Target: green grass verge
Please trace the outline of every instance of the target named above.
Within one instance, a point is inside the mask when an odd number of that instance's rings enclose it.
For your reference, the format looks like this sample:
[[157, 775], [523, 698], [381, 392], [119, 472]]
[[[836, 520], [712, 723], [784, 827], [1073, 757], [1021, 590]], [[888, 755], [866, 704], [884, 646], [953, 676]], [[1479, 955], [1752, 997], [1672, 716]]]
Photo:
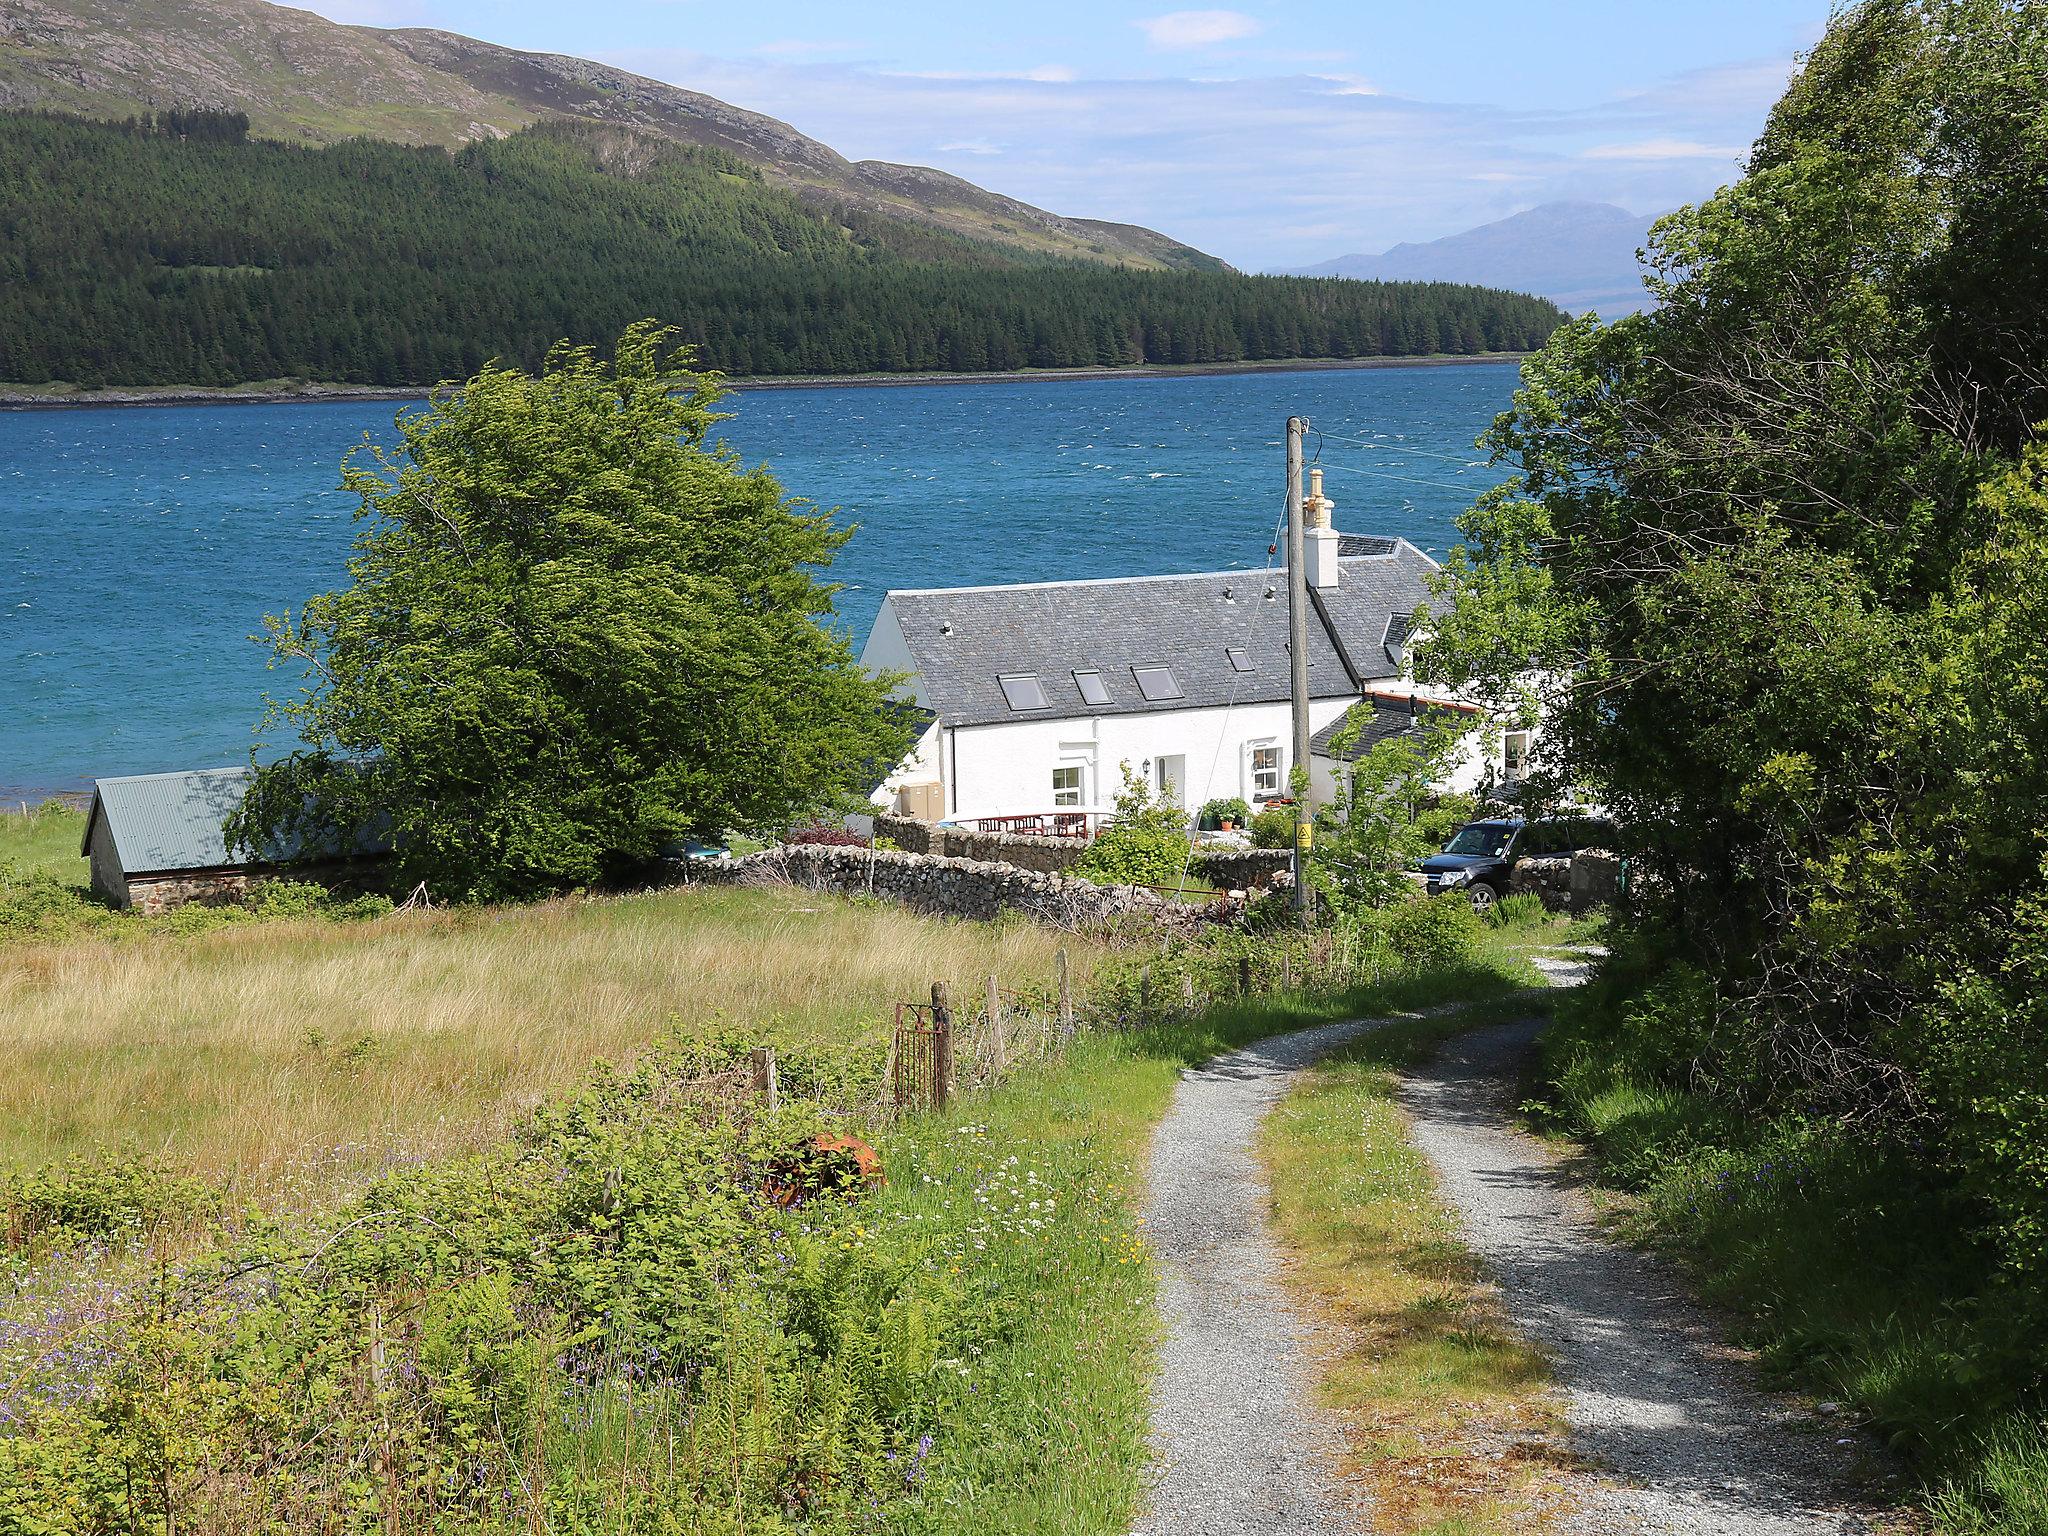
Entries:
[[1276, 1231], [1291, 1261], [1287, 1277], [1337, 1348], [1319, 1362], [1319, 1396], [1345, 1426], [1350, 1469], [1372, 1493], [1375, 1529], [1403, 1535], [1482, 1536], [1525, 1530], [1557, 1461], [1546, 1362], [1513, 1328], [1487, 1283], [1483, 1266], [1459, 1238], [1457, 1218], [1439, 1199], [1427, 1161], [1412, 1144], [1396, 1096], [1396, 1077], [1451, 1035], [1546, 1007], [1548, 999], [1515, 998], [1432, 1018], [1402, 1021], [1366, 1035], [1305, 1075], [1262, 1127], [1259, 1151], [1272, 1179]]

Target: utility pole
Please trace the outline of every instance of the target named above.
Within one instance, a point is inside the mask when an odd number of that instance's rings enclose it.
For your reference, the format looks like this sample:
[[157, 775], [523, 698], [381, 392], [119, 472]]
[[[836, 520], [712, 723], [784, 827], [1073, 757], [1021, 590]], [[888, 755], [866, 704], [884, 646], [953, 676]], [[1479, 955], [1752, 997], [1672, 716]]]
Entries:
[[1306, 914], [1308, 894], [1306, 863], [1313, 828], [1305, 781], [1310, 757], [1308, 623], [1308, 607], [1303, 498], [1303, 446], [1306, 424], [1302, 418], [1290, 416], [1287, 421], [1286, 452], [1287, 484], [1287, 568], [1293, 749], [1289, 772], [1289, 791], [1297, 774], [1303, 779], [1303, 791], [1295, 796], [1296, 822], [1293, 849], [1293, 907], [1298, 919]]

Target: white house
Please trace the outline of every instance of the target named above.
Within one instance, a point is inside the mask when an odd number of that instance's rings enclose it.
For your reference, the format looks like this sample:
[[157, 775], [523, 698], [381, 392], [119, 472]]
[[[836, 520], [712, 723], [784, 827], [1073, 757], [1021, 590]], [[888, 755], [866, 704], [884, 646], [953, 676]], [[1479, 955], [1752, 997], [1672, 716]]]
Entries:
[[[1114, 806], [1125, 763], [1171, 801], [1193, 811], [1211, 799], [1240, 797], [1253, 805], [1286, 794], [1292, 767], [1287, 598], [1284, 574], [1272, 571], [1227, 572], [889, 592], [860, 658], [867, 669], [907, 674], [899, 694], [926, 723], [914, 750], [874, 791], [875, 804], [927, 820], [983, 825], [1022, 821], [1076, 831]], [[1368, 700], [1392, 713], [1372, 723], [1373, 737], [1408, 725], [1407, 643], [1412, 615], [1432, 602], [1427, 583], [1437, 564], [1406, 540], [1336, 534], [1324, 513], [1308, 540], [1310, 725], [1325, 746], [1349, 709]], [[1471, 747], [1457, 778], [1500, 777], [1501, 737]], [[1310, 772], [1327, 790], [1330, 764]], [[1526, 738], [1505, 745], [1526, 752]]]

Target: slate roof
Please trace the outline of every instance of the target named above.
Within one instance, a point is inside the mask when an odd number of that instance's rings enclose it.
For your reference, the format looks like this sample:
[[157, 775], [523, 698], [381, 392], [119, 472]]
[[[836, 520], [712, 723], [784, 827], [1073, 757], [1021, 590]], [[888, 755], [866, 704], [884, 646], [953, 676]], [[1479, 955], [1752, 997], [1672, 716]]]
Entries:
[[[263, 849], [260, 859], [227, 849], [223, 829], [227, 817], [240, 805], [255, 775], [247, 766], [98, 779], [80, 851], [89, 854], [94, 825], [106, 817], [124, 876], [134, 876], [285, 862], [303, 851], [296, 842]], [[365, 854], [382, 851], [387, 844], [381, 836], [367, 833], [354, 851]]]
[[[1382, 697], [1372, 697], [1354, 706], [1337, 719], [1312, 735], [1310, 741], [1311, 756], [1355, 763], [1376, 745], [1389, 739], [1418, 732], [1421, 721], [1432, 716], [1465, 718], [1474, 712], [1469, 708], [1411, 700], [1390, 701]], [[1358, 728], [1358, 733], [1339, 754], [1332, 746], [1334, 738], [1362, 713], [1369, 711], [1369, 715]]]
[[[1287, 700], [1290, 695], [1285, 572], [1260, 570], [971, 588], [891, 591], [887, 599], [921, 680], [926, 702], [949, 726], [1125, 714]], [[1404, 540], [1376, 540], [1383, 553], [1341, 558], [1338, 588], [1322, 592], [1308, 619], [1310, 693], [1319, 699], [1357, 694], [1362, 681], [1400, 676], [1401, 659], [1385, 642], [1393, 618], [1404, 635], [1407, 615], [1431, 599], [1425, 583], [1436, 563]], [[1037, 675], [1050, 707], [1023, 711], [1011, 709], [997, 679], [1022, 672]], [[1184, 697], [1154, 702], [1142, 698], [1132, 668], [1170, 666]], [[1074, 672], [1098, 671], [1110, 701], [1093, 707], [1082, 700]], [[1252, 669], [1238, 672], [1225, 653], [1242, 649]]]

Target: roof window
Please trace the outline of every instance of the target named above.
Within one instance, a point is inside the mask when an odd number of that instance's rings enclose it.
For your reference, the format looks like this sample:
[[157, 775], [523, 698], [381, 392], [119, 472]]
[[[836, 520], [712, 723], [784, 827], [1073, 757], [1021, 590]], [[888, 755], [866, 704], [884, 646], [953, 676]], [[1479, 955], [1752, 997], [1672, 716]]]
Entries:
[[1133, 676], [1144, 699], [1155, 702], [1180, 699], [1185, 696], [1172, 670], [1163, 664], [1132, 667]]
[[1254, 670], [1254, 665], [1245, 649], [1231, 647], [1226, 649], [1226, 656], [1233, 670], [1242, 673]]
[[1090, 706], [1101, 706], [1111, 704], [1111, 698], [1098, 670], [1077, 670], [1072, 674], [1083, 701]]
[[998, 681], [1010, 708], [1016, 711], [1040, 710], [1049, 708], [1049, 701], [1036, 673], [999, 675]]

